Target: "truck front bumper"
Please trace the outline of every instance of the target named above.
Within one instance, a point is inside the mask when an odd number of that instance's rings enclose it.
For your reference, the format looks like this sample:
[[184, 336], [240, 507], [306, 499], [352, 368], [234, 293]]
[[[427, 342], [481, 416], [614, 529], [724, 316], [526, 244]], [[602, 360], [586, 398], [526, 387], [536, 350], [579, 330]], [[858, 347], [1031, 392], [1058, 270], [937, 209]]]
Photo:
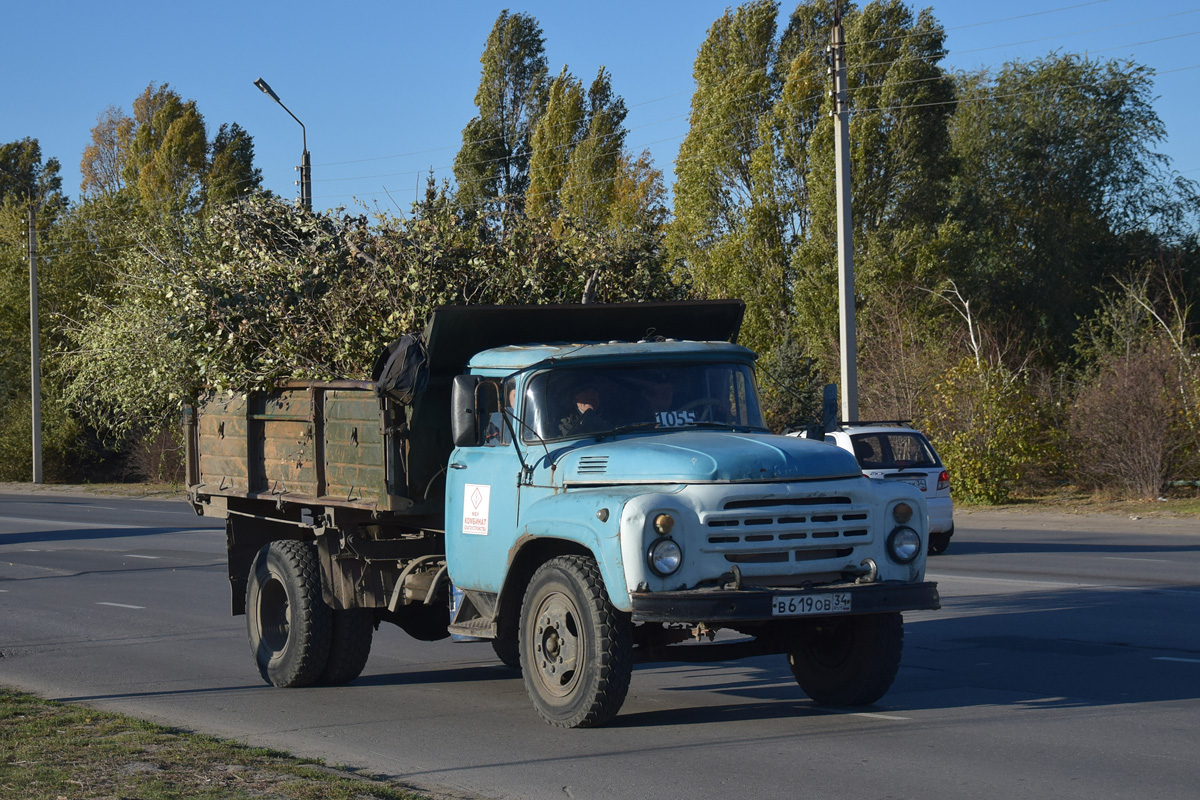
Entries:
[[[706, 589], [660, 592], [631, 592], [633, 622], [688, 623], [706, 623], [713, 624], [794, 619], [799, 617], [855, 615], [916, 610], [933, 610], [941, 607], [936, 582], [908, 583], [897, 581], [884, 581], [875, 583], [830, 585], [810, 588], [787, 587], [744, 590]], [[778, 600], [811, 598], [812, 602], [803, 604], [813, 609], [829, 608], [827, 611], [816, 610], [801, 614], [775, 613]], [[849, 609], [844, 605], [847, 594], [849, 598]]]

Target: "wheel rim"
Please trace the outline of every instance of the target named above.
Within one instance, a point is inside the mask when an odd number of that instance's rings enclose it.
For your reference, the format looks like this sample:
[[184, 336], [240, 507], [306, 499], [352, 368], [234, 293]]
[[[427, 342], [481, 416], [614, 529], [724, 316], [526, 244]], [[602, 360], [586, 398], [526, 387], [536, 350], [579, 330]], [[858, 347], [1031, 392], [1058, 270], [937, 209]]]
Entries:
[[287, 643], [290, 627], [290, 605], [288, 601], [286, 589], [282, 582], [273, 577], [263, 586], [260, 592], [257, 612], [262, 642], [273, 652], [280, 652]]
[[566, 594], [555, 592], [545, 597], [539, 605], [533, 632], [533, 646], [535, 661], [532, 671], [534, 678], [548, 696], [560, 699], [568, 698], [579, 683], [579, 664], [584, 662], [584, 642], [580, 625], [580, 614], [574, 601]]

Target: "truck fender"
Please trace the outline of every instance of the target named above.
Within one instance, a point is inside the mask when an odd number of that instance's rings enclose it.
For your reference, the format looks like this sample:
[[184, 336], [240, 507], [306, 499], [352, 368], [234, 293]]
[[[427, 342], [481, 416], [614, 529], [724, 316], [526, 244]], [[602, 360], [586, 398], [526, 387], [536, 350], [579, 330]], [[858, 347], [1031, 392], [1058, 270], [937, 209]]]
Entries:
[[619, 610], [632, 612], [632, 603], [626, 584], [619, 537], [603, 535], [589, 526], [575, 522], [547, 520], [528, 524], [509, 552], [509, 567], [502, 593], [502, 602], [512, 598], [506, 597], [514, 593], [520, 595], [514, 599], [519, 603], [529, 578], [537, 567], [549, 559], [560, 555], [575, 554], [590, 556], [595, 560], [601, 572], [610, 602]]

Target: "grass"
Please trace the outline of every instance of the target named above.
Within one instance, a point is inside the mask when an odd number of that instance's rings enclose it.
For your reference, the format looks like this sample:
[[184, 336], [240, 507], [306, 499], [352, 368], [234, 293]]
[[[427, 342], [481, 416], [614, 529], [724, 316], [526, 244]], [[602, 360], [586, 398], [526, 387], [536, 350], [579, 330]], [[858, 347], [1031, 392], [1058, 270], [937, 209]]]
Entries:
[[133, 800], [370, 800], [420, 800], [424, 797], [392, 783], [332, 769], [319, 762], [172, 729], [120, 715], [42, 699], [0, 687], [0, 796], [8, 800]]
[[1176, 491], [1164, 498], [1146, 499], [1129, 499], [1108, 494], [1087, 492], [1069, 486], [1053, 492], [1025, 497], [1014, 498], [1011, 502], [999, 505], [977, 504], [954, 498], [956, 508], [975, 510], [1006, 510], [1035, 511], [1085, 514], [1098, 513], [1174, 518], [1183, 517], [1200, 517], [1200, 494], [1193, 489]]

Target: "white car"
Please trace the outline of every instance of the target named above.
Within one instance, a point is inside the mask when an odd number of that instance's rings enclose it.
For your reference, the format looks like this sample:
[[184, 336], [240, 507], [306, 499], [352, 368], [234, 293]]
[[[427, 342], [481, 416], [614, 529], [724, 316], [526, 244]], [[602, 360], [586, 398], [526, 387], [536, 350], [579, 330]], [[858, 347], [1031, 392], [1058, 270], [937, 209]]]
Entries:
[[[949, 476], [934, 448], [923, 434], [902, 422], [882, 423], [865, 422], [845, 425], [825, 433], [825, 442], [854, 453], [863, 472], [867, 477], [908, 482], [922, 491], [926, 500], [930, 523], [928, 550], [930, 554], [939, 554], [945, 551], [954, 532], [953, 513]], [[806, 433], [802, 431], [788, 435], [805, 437]]]

